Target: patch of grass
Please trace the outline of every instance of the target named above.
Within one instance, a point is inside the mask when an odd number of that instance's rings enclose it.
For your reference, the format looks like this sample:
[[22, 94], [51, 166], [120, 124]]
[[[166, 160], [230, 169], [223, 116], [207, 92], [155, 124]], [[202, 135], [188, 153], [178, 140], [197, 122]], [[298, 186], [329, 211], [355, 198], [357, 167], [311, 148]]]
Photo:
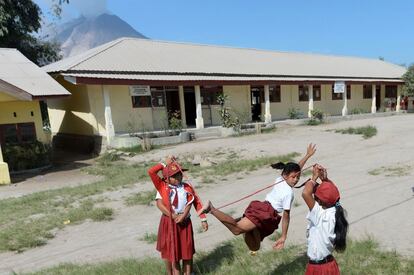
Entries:
[[151, 191], [146, 191], [133, 194], [129, 196], [125, 199], [125, 203], [127, 206], [144, 205], [148, 205], [155, 200], [156, 192], [155, 190]]
[[225, 161], [216, 165], [208, 167], [193, 166], [189, 163], [183, 163], [183, 167], [191, 167], [190, 171], [193, 176], [198, 176], [211, 178], [211, 174], [217, 177], [230, 175], [231, 174], [249, 171], [253, 171], [276, 162], [280, 161], [285, 162], [292, 161], [296, 157], [301, 154], [295, 152], [285, 155], [270, 157], [261, 157], [253, 159], [248, 159], [232, 158], [232, 161]]
[[305, 122], [306, 125], [315, 126], [319, 125], [323, 123], [323, 121], [315, 119], [310, 119]]
[[[137, 146], [129, 147], [125, 147], [119, 148], [116, 150], [128, 153], [141, 154], [139, 153], [149, 152], [147, 151], [143, 151], [142, 146], [140, 145], [135, 145]], [[151, 145], [151, 150], [153, 150], [158, 149], [162, 147], [161, 145]]]
[[149, 244], [155, 243], [157, 240], [157, 234], [153, 233], [150, 233], [146, 232], [143, 237], [140, 238], [141, 241], [144, 241]]
[[261, 129], [261, 133], [265, 133], [264, 134], [276, 132], [277, 129], [276, 126], [273, 125], [272, 127], [264, 128]]
[[[94, 183], [72, 187], [68, 187], [57, 189], [33, 193], [19, 198], [11, 198], [0, 200], [0, 251], [23, 251], [46, 243], [48, 239], [53, 238], [52, 230], [61, 229], [65, 226], [73, 224], [79, 224], [87, 219], [91, 219], [95, 221], [103, 221], [111, 219], [113, 213], [112, 209], [106, 208], [98, 208], [94, 207], [96, 201], [88, 198], [91, 196], [119, 188], [123, 186], [129, 186], [140, 180], [148, 179], [147, 170], [151, 164], [137, 164], [130, 166], [122, 162], [116, 162], [112, 163], [104, 162], [98, 162], [98, 164], [82, 170], [88, 173], [105, 176], [103, 180]], [[35, 220], [31, 217], [37, 217]], [[69, 223], [63, 223], [69, 220]]]
[[[2, 229], [0, 235], [0, 251], [8, 251], [6, 250], [21, 252], [27, 249], [47, 244], [47, 240], [55, 236], [50, 232], [56, 228], [61, 229], [67, 224], [76, 224], [87, 219], [91, 219], [95, 221], [112, 220], [113, 210], [109, 208], [94, 208], [94, 201], [88, 199], [81, 202], [78, 206], [74, 206], [65, 201], [61, 201], [59, 205], [65, 207], [53, 207], [53, 203], [46, 205], [41, 200], [33, 201], [40, 198], [40, 196], [33, 196], [30, 198], [27, 197], [23, 199], [27, 204], [27, 209], [21, 209], [25, 207], [24, 203], [19, 203], [17, 199], [9, 199], [0, 201], [0, 207], [5, 206], [5, 211], [10, 213], [1, 213], [0, 217], [2, 221], [1, 224]], [[13, 207], [15, 207], [15, 216], [8, 211], [13, 211]], [[35, 219], [30, 218], [30, 216], [37, 216], [39, 217]], [[42, 211], [42, 215], [38, 214]], [[4, 220], [7, 216], [8, 220]]]
[[367, 139], [372, 137], [376, 135], [377, 134], [377, 130], [375, 126], [366, 126], [362, 127], [357, 127], [355, 128], [351, 127], [344, 129], [337, 129], [336, 128], [335, 133], [349, 134], [353, 134], [362, 135], [364, 139]]
[[411, 167], [410, 165], [396, 165], [398, 166], [393, 166], [387, 167], [383, 166], [379, 168], [368, 171], [368, 174], [375, 176], [383, 174], [384, 175], [388, 177], [398, 177], [410, 175]]
[[[194, 263], [194, 271], [198, 274], [298, 274], [303, 275], [308, 261], [305, 254], [306, 248], [302, 246], [290, 246], [281, 251], [259, 251], [255, 257], [249, 256], [247, 247], [244, 243], [243, 238], [239, 237], [220, 245], [210, 252], [197, 252]], [[413, 274], [414, 268], [414, 258], [406, 259], [394, 252], [386, 252], [378, 249], [378, 244], [370, 239], [360, 241], [349, 241], [347, 249], [344, 253], [333, 253], [343, 274], [379, 274], [396, 275]], [[136, 274], [139, 269], [139, 274], [165, 274], [165, 268], [161, 259], [155, 258], [147, 258], [143, 260], [131, 259], [117, 260], [112, 262], [82, 265], [64, 264], [53, 268], [45, 269], [33, 274], [41, 275], [58, 274], [62, 275], [83, 274], [94, 274], [98, 275], [113, 274]]]
[[204, 176], [202, 179], [202, 183], [209, 184], [214, 183], [214, 181], [212, 177], [210, 177]]

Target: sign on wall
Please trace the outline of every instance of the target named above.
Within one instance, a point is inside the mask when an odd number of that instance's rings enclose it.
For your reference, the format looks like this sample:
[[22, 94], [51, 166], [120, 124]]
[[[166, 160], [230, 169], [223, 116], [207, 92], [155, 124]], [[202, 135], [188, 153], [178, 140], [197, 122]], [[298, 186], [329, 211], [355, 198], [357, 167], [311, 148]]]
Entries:
[[341, 81], [337, 81], [336, 83], [335, 81], [334, 88], [334, 93], [344, 93], [345, 91], [345, 82]]
[[151, 96], [150, 86], [142, 85], [132, 85], [134, 86], [129, 86], [130, 96]]

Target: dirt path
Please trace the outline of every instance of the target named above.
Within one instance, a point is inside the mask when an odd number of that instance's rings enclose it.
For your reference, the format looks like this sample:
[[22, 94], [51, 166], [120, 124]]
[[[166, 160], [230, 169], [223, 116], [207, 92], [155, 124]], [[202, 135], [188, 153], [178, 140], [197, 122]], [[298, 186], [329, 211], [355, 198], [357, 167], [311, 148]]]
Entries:
[[[146, 159], [160, 159], [168, 154], [182, 155], [188, 153], [204, 155], [219, 150], [233, 150], [241, 156], [250, 158], [262, 155], [277, 155], [295, 152], [303, 152], [309, 142], [318, 144], [318, 150], [311, 162], [317, 162], [327, 166], [330, 176], [340, 187], [343, 207], [348, 210], [348, 219], [351, 225], [350, 236], [356, 238], [371, 236], [378, 240], [384, 249], [390, 249], [409, 256], [414, 256], [414, 241], [412, 230], [414, 223], [410, 210], [414, 208], [413, 183], [412, 178], [414, 171], [414, 141], [414, 115], [397, 116], [351, 121], [313, 127], [304, 126], [284, 128], [270, 134], [211, 140], [184, 144], [166, 148], [135, 157], [134, 162]], [[160, 214], [154, 206], [125, 207], [121, 196], [142, 188], [142, 183], [137, 183], [133, 190], [121, 190], [106, 194], [114, 199], [109, 206], [115, 208], [115, 220], [108, 222], [87, 222], [80, 225], [70, 226], [59, 232], [46, 246], [30, 250], [20, 254], [10, 253], [0, 253], [0, 273], [31, 271], [65, 262], [86, 263], [112, 260], [117, 258], [132, 257], [158, 256], [155, 250], [155, 244], [147, 244], [138, 239], [145, 233], [156, 233]], [[253, 191], [270, 184], [276, 176], [275, 170], [265, 168], [236, 179], [210, 184], [199, 185], [198, 192], [203, 199], [210, 199], [218, 205], [240, 197]], [[210, 230], [205, 233], [198, 233], [199, 221], [197, 217], [193, 217], [196, 245], [196, 250], [210, 250], [223, 241], [232, 237], [228, 230], [213, 218], [209, 217]], [[288, 243], [304, 243], [306, 223], [305, 218], [307, 210], [297, 189], [295, 200], [298, 205], [293, 208], [291, 225], [289, 230]], [[349, 127], [364, 126], [369, 125], [377, 126], [378, 134], [374, 137], [365, 141], [361, 136], [336, 134], [325, 130]], [[380, 167], [401, 167], [407, 165], [401, 170], [407, 175], [401, 176], [371, 175], [367, 172]], [[239, 215], [250, 201], [245, 201], [224, 210]], [[251, 200], [264, 198], [266, 192], [253, 196]], [[270, 241], [266, 241], [265, 246], [269, 247]]]

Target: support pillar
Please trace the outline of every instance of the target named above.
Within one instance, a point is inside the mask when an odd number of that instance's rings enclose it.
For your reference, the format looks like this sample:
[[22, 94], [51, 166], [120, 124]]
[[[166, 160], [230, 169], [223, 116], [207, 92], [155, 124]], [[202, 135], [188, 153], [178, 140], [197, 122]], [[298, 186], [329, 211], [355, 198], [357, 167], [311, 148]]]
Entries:
[[202, 109], [200, 93], [200, 86], [196, 84], [195, 89], [196, 108], [196, 128], [199, 129], [203, 129], [204, 127], [204, 121], [202, 115]]
[[376, 113], [377, 109], [376, 108], [376, 86], [374, 83], [372, 86], [372, 100], [371, 109], [371, 113]]
[[343, 94], [343, 98], [344, 104], [342, 110], [342, 116], [346, 116], [348, 114], [347, 99], [347, 85], [345, 84], [344, 92]]
[[11, 183], [10, 176], [9, 172], [8, 165], [7, 163], [3, 162], [3, 158], [1, 148], [1, 143], [0, 145], [0, 184], [9, 184]]
[[401, 85], [398, 85], [397, 88], [397, 97], [396, 108], [396, 112], [400, 112], [401, 108]]
[[112, 119], [112, 116], [110, 102], [110, 97], [109, 92], [107, 86], [102, 85], [103, 94], [104, 98], [104, 109], [105, 123], [106, 133], [107, 145], [109, 146], [115, 135], [114, 127]]
[[179, 94], [180, 110], [182, 126], [183, 128], [187, 128], [186, 119], [185, 105], [184, 94], [184, 89], [182, 85], [180, 85], [179, 88]]
[[311, 118], [312, 116], [312, 111], [314, 110], [314, 106], [313, 91], [313, 85], [308, 85], [309, 102], [308, 107], [308, 117]]
[[272, 122], [272, 118], [270, 110], [270, 106], [269, 91], [269, 85], [265, 85], [264, 88], [265, 106], [265, 123], [270, 123]]

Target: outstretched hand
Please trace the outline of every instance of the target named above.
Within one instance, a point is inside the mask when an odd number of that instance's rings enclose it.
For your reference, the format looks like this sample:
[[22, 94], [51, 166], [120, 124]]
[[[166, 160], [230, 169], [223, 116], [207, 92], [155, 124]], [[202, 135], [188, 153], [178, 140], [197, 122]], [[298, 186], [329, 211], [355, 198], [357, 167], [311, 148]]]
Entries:
[[307, 151], [306, 155], [310, 157], [314, 155], [316, 151], [316, 144], [314, 144], [310, 143], [307, 148]]
[[280, 250], [284, 248], [284, 244], [286, 239], [282, 237], [278, 239], [273, 245], [273, 249]]

